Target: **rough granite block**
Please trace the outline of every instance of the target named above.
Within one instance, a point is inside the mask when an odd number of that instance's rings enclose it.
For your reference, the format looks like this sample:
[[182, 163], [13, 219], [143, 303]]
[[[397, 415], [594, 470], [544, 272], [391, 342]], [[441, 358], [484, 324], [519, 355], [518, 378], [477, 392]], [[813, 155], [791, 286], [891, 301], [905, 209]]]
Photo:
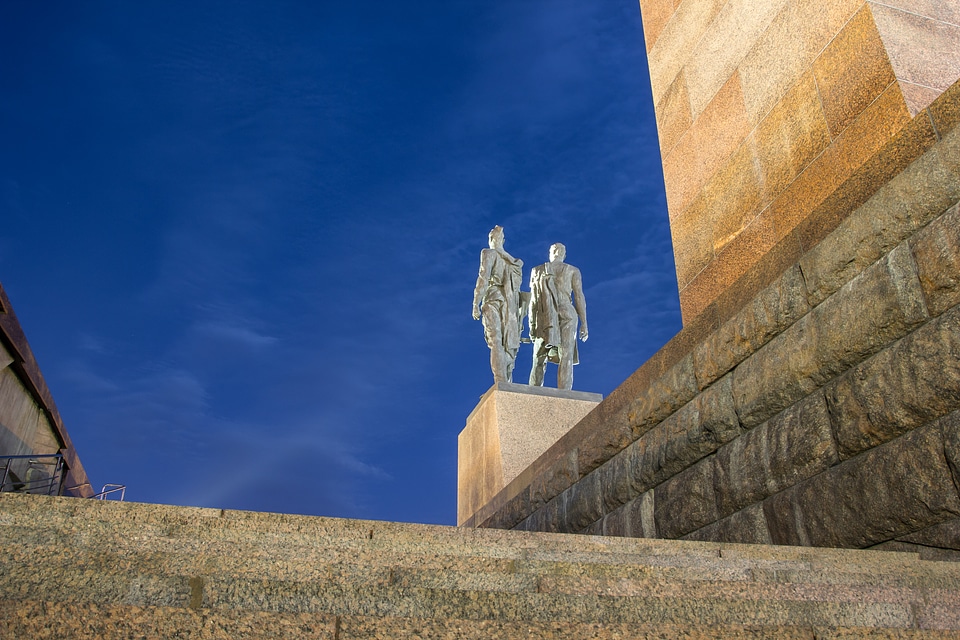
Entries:
[[577, 466], [577, 453], [575, 449], [568, 452], [546, 469], [536, 476], [530, 487], [530, 508], [535, 510], [540, 508], [578, 480], [579, 476]]
[[603, 516], [604, 512], [602, 501], [602, 488], [600, 474], [595, 471], [589, 474], [563, 492], [558, 498], [564, 502], [564, 506], [562, 523], [556, 531], [569, 532], [578, 531], [597, 521]]
[[683, 539], [704, 541], [768, 545], [772, 543], [761, 502], [757, 503], [684, 536]]
[[851, 370], [826, 388], [826, 398], [835, 422], [835, 432], [841, 459], [849, 458], [960, 407], [960, 307], [955, 307], [880, 353]]
[[827, 469], [839, 461], [826, 404], [822, 391], [817, 392], [781, 412], [734, 441], [720, 448], [714, 459], [718, 512], [721, 517], [727, 516]]
[[771, 285], [762, 290], [750, 303], [697, 346], [693, 353], [696, 378], [701, 389], [706, 387], [787, 328], [809, 311], [803, 279], [798, 266], [790, 268]]
[[708, 458], [687, 469], [661, 484], [654, 489], [655, 499], [655, 518], [657, 531], [661, 537], [673, 539], [700, 528], [718, 519], [714, 490], [714, 468], [712, 459]]
[[736, 368], [733, 381], [734, 397], [741, 422], [745, 427], [752, 427], [794, 403], [845, 370], [858, 363], [906, 333], [925, 319], [927, 314], [914, 262], [906, 243], [896, 249], [845, 285], [833, 296], [763, 347]]
[[917, 263], [919, 278], [924, 291], [926, 303], [932, 315], [937, 315], [960, 303], [960, 206], [955, 206], [920, 232], [911, 242], [914, 256]]
[[688, 354], [662, 376], [651, 383], [637, 400], [631, 403], [628, 414], [629, 423], [636, 439], [678, 409], [695, 396], [697, 392], [697, 385], [693, 370], [693, 355]]
[[836, 466], [768, 499], [763, 503], [766, 517], [774, 544], [838, 547], [865, 547], [910, 534], [960, 515], [960, 500], [945, 457], [940, 425], [931, 423]]
[[955, 166], [957, 161], [950, 159], [960, 154], [960, 131], [955, 131], [880, 188], [878, 192], [843, 221], [836, 230], [808, 251], [799, 261], [810, 297], [810, 304], [817, 305], [890, 250], [960, 199], [960, 173]]

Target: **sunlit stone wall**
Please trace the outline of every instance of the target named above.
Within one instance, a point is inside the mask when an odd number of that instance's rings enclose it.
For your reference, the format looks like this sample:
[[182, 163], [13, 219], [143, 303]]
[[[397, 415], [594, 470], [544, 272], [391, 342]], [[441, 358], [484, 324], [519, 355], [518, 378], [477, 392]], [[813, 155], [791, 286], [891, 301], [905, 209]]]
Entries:
[[925, 108], [960, 76], [960, 4], [927, 0], [890, 0], [883, 3], [851, 0], [640, 0], [660, 142], [684, 324], [703, 314], [719, 315], [721, 321], [814, 245], [847, 214], [928, 147], [935, 133], [930, 126], [923, 140], [905, 138], [900, 132], [913, 117], [926, 117]]

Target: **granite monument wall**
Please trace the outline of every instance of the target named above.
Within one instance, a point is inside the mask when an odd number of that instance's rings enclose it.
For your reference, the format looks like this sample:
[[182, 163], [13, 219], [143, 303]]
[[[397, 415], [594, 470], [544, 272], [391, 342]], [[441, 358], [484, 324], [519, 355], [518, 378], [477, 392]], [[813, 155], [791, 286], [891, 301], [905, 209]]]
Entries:
[[911, 140], [904, 140], [905, 155], [877, 165], [876, 152], [892, 138], [904, 138], [907, 125], [960, 77], [960, 9], [956, 3], [921, 0], [728, 0], [640, 0], [658, 128], [684, 323], [744, 299], [727, 291], [747, 273], [799, 259], [798, 247], [781, 241], [816, 224], [826, 207], [845, 215], [908, 163]]
[[758, 291], [721, 320], [718, 313], [696, 319], [474, 517], [474, 526], [626, 536], [826, 546], [960, 549], [960, 206], [960, 84], [956, 84], [912, 120], [850, 178], [855, 181], [879, 166], [899, 166], [905, 156], [914, 159], [844, 216], [824, 209], [811, 225], [783, 239], [805, 250], [784, 268], [753, 271], [739, 286]]

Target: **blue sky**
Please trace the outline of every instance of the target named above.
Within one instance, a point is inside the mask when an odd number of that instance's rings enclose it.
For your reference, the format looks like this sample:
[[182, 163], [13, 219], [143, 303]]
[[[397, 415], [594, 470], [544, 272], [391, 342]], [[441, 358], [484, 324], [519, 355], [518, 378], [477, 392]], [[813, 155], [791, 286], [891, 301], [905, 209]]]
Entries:
[[[456, 437], [492, 378], [481, 325], [470, 317], [480, 250], [492, 225], [505, 226], [506, 248], [529, 268], [547, 260], [549, 244], [562, 241], [583, 275], [590, 327], [573, 388], [608, 394], [680, 329], [679, 305], [639, 10], [635, 0], [208, 2], [6, 2], [0, 14], [0, 275], [92, 482], [126, 483], [130, 500], [325, 515], [454, 524], [456, 509]], [[521, 347], [515, 379], [525, 381], [530, 369], [530, 345]]]

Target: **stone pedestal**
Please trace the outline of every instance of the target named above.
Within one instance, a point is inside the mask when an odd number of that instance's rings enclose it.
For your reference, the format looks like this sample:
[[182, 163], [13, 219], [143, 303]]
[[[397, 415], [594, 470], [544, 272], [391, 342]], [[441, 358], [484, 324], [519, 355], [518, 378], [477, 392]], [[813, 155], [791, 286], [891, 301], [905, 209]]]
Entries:
[[602, 400], [601, 394], [562, 390], [502, 382], [496, 384], [485, 393], [467, 419], [465, 427], [458, 437], [458, 525], [463, 523], [525, 469], [580, 420]]

